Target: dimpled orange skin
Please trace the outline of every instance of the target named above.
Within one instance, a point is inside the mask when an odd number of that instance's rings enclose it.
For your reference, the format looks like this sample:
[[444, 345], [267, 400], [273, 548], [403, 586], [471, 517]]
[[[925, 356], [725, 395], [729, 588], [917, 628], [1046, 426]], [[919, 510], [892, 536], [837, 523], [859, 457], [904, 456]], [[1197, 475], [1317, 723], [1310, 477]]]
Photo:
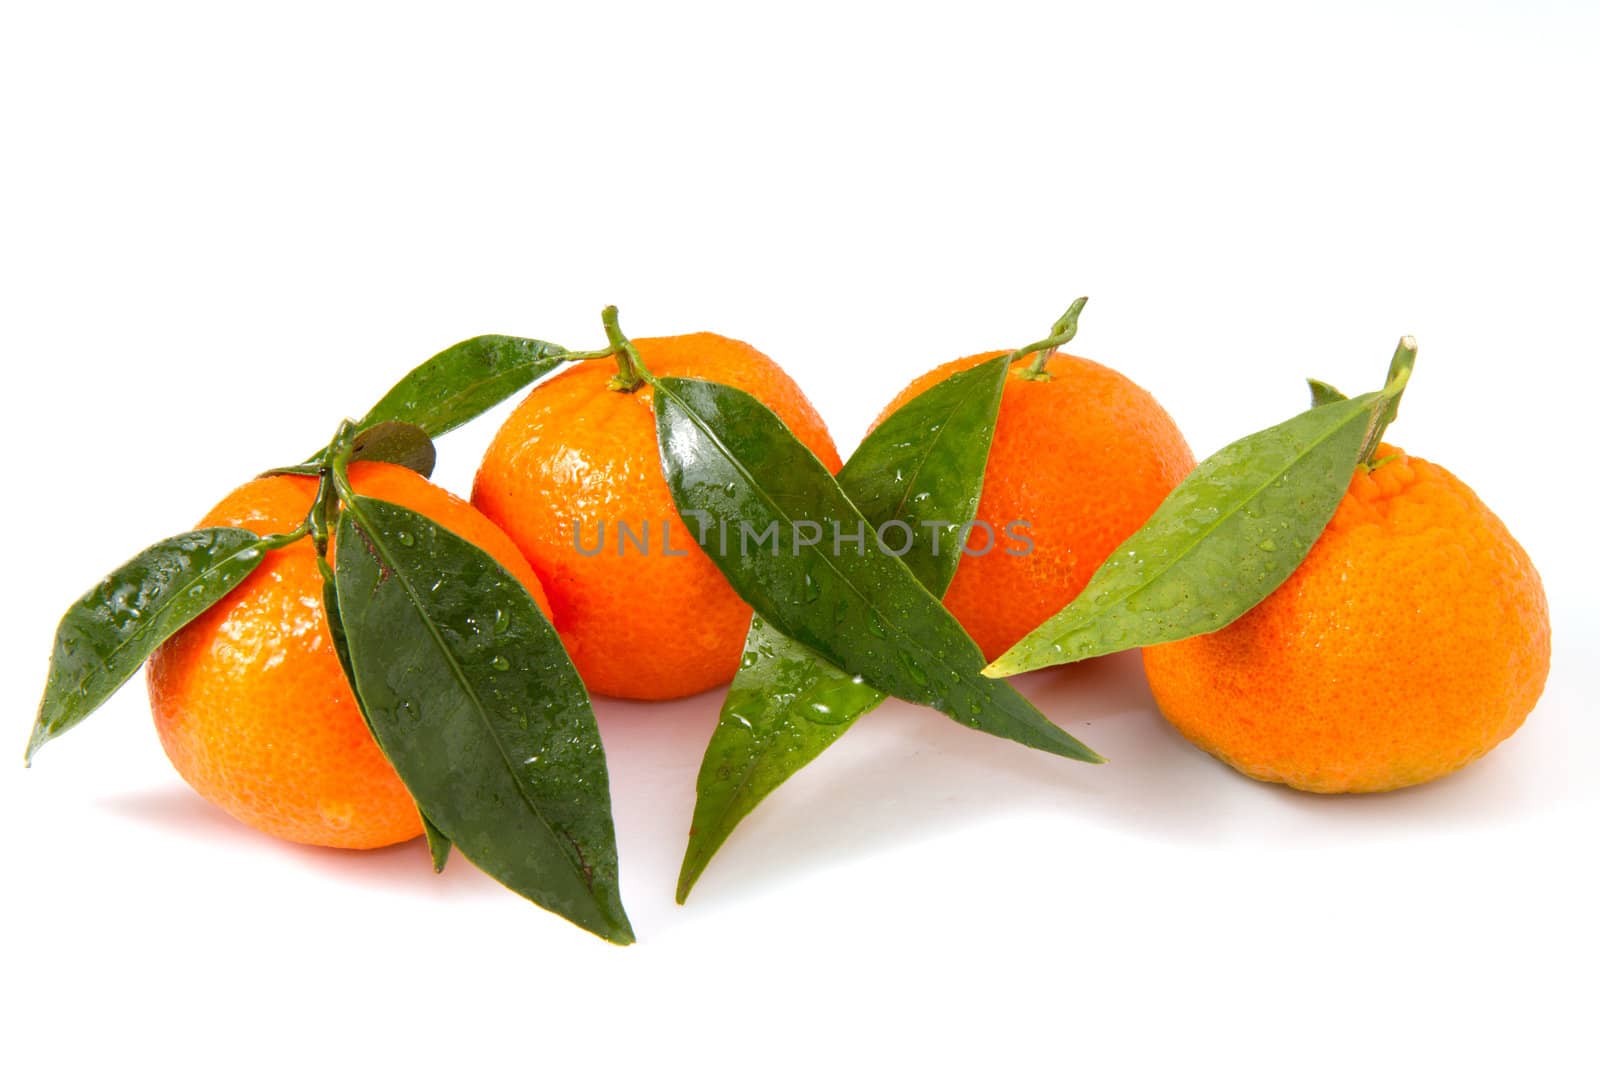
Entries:
[[[322, 582], [311, 540], [304, 539], [271, 554], [238, 588], [162, 645], [149, 661], [148, 684], [154, 720], [164, 749], [178, 772], [198, 792], [247, 825], [292, 842], [355, 849], [377, 848], [408, 840], [423, 832], [413, 800], [367, 731], [333, 648], [322, 604]], [[548, 606], [532, 570], [508, 538], [468, 504], [406, 468], [360, 462], [349, 469], [354, 490], [418, 511], [484, 549], [524, 584], [548, 616]], [[280, 476], [255, 480], [230, 493], [199, 525], [243, 527], [264, 536], [296, 529], [312, 505], [317, 483], [312, 477]]]
[[1485, 754], [1517, 729], [1540, 697], [1549, 669], [1550, 632], [1544, 587], [1528, 556], [1504, 526], [1470, 489], [1443, 468], [1382, 445], [1376, 471], [1358, 471], [1336, 514], [1302, 565], [1261, 604], [1222, 631], [1143, 650], [1144, 665], [1161, 712], [1193, 743], [1251, 777], [1314, 792], [1374, 792], [1414, 785], [1448, 774]]
[[[472, 502], [509, 534], [530, 560], [550, 597], [555, 625], [588, 688], [602, 695], [660, 701], [690, 695], [727, 682], [737, 669], [751, 614], [678, 516], [660, 466], [650, 385], [629, 394], [606, 389], [617, 365], [610, 359], [581, 363], [540, 384], [511, 415], [489, 446], [475, 482]], [[832, 473], [841, 463], [821, 417], [782, 369], [750, 345], [708, 332], [634, 342], [652, 374], [713, 380], [745, 390], [769, 406]], [[619, 520], [636, 533], [648, 526], [649, 552], [643, 554], [629, 541], [625, 555], [617, 554]], [[586, 551], [595, 550], [602, 520], [606, 539], [600, 552], [587, 556], [575, 548], [575, 522]], [[663, 522], [670, 531], [671, 556], [663, 554]]]
[[[1050, 381], [1023, 378], [1032, 358], [1017, 361], [1005, 382], [976, 518], [995, 529], [995, 542], [986, 554], [964, 556], [943, 602], [991, 661], [1070, 602], [1116, 546], [1134, 532], [1195, 466], [1193, 454], [1175, 423], [1152, 395], [1119, 373], [1093, 361], [1057, 352], [1046, 365]], [[1005, 353], [991, 352], [951, 361], [919, 377], [890, 403], [873, 427], [908, 401], [955, 373]], [[1027, 522], [1032, 551], [1014, 556], [1005, 550], [1026, 547], [1006, 533], [1008, 523]], [[980, 551], [987, 539], [980, 526], [969, 539], [969, 548]]]

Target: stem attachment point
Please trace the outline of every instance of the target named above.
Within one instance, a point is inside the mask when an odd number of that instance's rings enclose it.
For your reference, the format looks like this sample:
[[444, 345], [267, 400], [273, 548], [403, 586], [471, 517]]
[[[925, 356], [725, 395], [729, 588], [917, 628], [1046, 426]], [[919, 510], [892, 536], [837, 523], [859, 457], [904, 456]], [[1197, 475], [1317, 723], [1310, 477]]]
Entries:
[[1019, 374], [1023, 378], [1036, 381], [1047, 381], [1052, 377], [1045, 368], [1059, 347], [1069, 342], [1076, 334], [1078, 319], [1089, 298], [1085, 296], [1077, 299], [1054, 324], [1049, 337], [1015, 350], [1013, 360], [1037, 353], [1032, 363]]
[[618, 308], [614, 305], [608, 305], [602, 312], [602, 320], [610, 347], [617, 360], [618, 372], [608, 383], [608, 388], [614, 391], [631, 393], [653, 379], [633, 343], [621, 331], [618, 319]]

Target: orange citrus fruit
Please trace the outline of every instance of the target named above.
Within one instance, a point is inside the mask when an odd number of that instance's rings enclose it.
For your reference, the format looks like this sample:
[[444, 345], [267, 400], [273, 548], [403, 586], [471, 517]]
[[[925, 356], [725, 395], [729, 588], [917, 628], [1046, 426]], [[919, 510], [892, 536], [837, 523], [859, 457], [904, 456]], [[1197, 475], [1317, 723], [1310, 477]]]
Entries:
[[[270, 554], [240, 586], [162, 645], [149, 661], [148, 682], [153, 716], [163, 747], [178, 772], [196, 791], [251, 827], [294, 842], [348, 848], [376, 848], [420, 835], [420, 818], [410, 796], [369, 733], [333, 649], [324, 611], [321, 578], [312, 541], [303, 539]], [[418, 511], [488, 552], [524, 584], [548, 615], [548, 607], [533, 572], [511, 541], [471, 506], [408, 469], [377, 463], [356, 463], [349, 470], [354, 490]], [[286, 533], [301, 525], [314, 499], [318, 480], [297, 475], [257, 479], [230, 493], [199, 525], [243, 527], [261, 535]]]
[[[475, 481], [473, 503], [510, 535], [532, 564], [551, 600], [554, 624], [589, 689], [607, 696], [656, 700], [688, 696], [728, 681], [737, 669], [751, 613], [678, 516], [661, 469], [649, 384], [629, 393], [606, 388], [617, 366], [603, 360], [579, 364], [537, 386], [509, 417], [489, 446]], [[832, 472], [841, 465], [825, 424], [796, 384], [771, 360], [748, 344], [707, 332], [633, 342], [651, 373], [712, 380], [748, 391], [773, 410]]]
[[1316, 792], [1372, 792], [1414, 785], [1448, 774], [1483, 755], [1517, 729], [1538, 700], [1548, 674], [1551, 644], [1547, 605], [1541, 581], [1524, 549], [1473, 492], [1446, 469], [1385, 445], [1376, 454], [1375, 470], [1359, 469], [1334, 517], [1300, 567], [1262, 603], [1221, 631], [1144, 650], [1145, 669], [1159, 708], [1188, 740], [1249, 776]]
[[[1171, 417], [1147, 391], [1114, 370], [1086, 359], [1056, 352], [1043, 367], [1048, 379], [1029, 378], [1031, 359], [1021, 358], [1010, 368], [1003, 391], [974, 528], [944, 601], [988, 659], [993, 660], [1071, 601], [1114, 548], [1140, 527], [1195, 465], [1193, 454]], [[873, 427], [910, 400], [953, 374], [1005, 353], [991, 352], [951, 361], [917, 378], [888, 405]], [[1025, 534], [1031, 549], [1007, 528]]]

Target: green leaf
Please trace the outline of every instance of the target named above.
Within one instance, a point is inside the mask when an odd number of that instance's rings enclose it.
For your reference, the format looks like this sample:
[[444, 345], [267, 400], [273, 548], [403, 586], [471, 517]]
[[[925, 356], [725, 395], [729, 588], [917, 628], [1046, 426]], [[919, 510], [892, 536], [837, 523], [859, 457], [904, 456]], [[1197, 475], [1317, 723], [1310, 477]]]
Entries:
[[[1409, 373], [1409, 357], [1402, 373], [1393, 372], [1385, 390], [1318, 405], [1280, 424], [1235, 441], [1204, 461], [1171, 493], [1149, 520], [1113, 552], [1074, 600], [987, 667], [984, 673], [999, 677], [1213, 632], [1231, 623], [1271, 594], [1307, 556], [1347, 491], [1356, 467], [1395, 409]], [[1395, 361], [1398, 368], [1407, 345], [1404, 341]]]
[[374, 424], [357, 434], [352, 444], [349, 459], [353, 461], [366, 460], [388, 463], [406, 467], [427, 478], [432, 474], [436, 460], [436, 451], [432, 440], [426, 432], [408, 423], [392, 420]]
[[839, 487], [874, 528], [896, 520], [908, 524], [915, 537], [901, 558], [935, 598], [944, 596], [962, 556], [958, 529], [976, 515], [1002, 391], [1013, 358], [1006, 354], [950, 376], [895, 411], [860, 444], [839, 475]]
[[563, 364], [564, 349], [548, 342], [500, 335], [484, 335], [460, 342], [419, 365], [396, 384], [357, 424], [364, 428], [393, 420], [410, 424], [435, 438], [478, 416]]
[[[360, 695], [338, 604], [336, 583], [332, 570], [322, 558], [317, 562], [324, 578], [323, 593], [324, 611], [333, 647], [355, 699], [356, 705], [367, 728], [382, 752], [382, 745], [373, 729], [370, 715]], [[418, 808], [430, 854], [430, 861], [435, 873], [441, 872], [446, 864], [451, 846], [449, 839]]]
[[82, 721], [133, 676], [159, 645], [230, 592], [255, 569], [270, 549], [286, 541], [282, 538], [264, 539], [245, 529], [218, 526], [181, 534], [152, 545], [111, 573], [65, 612], [56, 632], [47, 683], [27, 749], [28, 762], [44, 743]]
[[[886, 694], [852, 677], [768, 624], [758, 614], [752, 619], [741, 666], [732, 683], [700, 769], [695, 812], [676, 894], [680, 904], [739, 822], [780, 785], [832, 744], [862, 715], [882, 702]], [[943, 596], [961, 557], [957, 529], [975, 516], [1002, 390], [1011, 359], [1008, 354], [952, 376], [909, 402], [883, 422], [859, 447], [839, 475], [839, 485], [875, 529], [894, 519], [906, 523], [911, 545], [902, 558], [921, 583], [936, 596]]]
[[[981, 677], [982, 654], [936, 597], [924, 588], [904, 562], [881, 549], [863, 517], [827, 470], [772, 412], [747, 393], [719, 383], [663, 377], [655, 382], [655, 409], [662, 466], [677, 507], [736, 591], [774, 628], [818, 652], [845, 673], [902, 699], [935, 707], [961, 724], [1069, 758], [1098, 762], [1100, 758], [1045, 717], [1012, 688]], [[860, 547], [838, 540], [808, 545], [808, 523], [850, 537], [861, 534]], [[740, 544], [745, 529], [756, 538], [772, 530], [772, 550]]]
[[375, 499], [353, 495], [342, 484], [335, 571], [338, 604], [359, 694], [378, 742], [428, 820], [473, 863], [524, 897], [615, 943], [628, 944], [634, 938], [620, 899], [606, 763], [589, 698], [559, 639], [524, 587], [488, 554], [413, 511]]

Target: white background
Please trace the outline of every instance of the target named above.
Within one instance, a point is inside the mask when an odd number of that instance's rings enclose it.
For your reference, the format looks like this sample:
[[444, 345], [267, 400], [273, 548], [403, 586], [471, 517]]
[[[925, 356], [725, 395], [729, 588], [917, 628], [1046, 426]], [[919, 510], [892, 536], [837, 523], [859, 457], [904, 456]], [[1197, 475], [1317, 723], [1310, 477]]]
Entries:
[[[672, 1062], [893, 1058], [985, 1063], [1011, 1053], [1091, 1063], [1197, 1060], [1593, 1062], [1596, 771], [1593, 465], [1600, 25], [1580, 4], [1154, 6], [811, 4], [697, 7], [578, 4], [508, 14], [465, 5], [8, 5], [0, 19], [0, 340], [7, 432], [4, 730], [19, 757], [4, 763], [4, 1011], [11, 1054], [155, 1051], [176, 1060], [555, 1062], [578, 1056]], [[1184, 744], [1154, 711], [1135, 659], [1031, 676], [1023, 688], [1112, 764], [1075, 766], [961, 730], [928, 710], [892, 705], [872, 716], [748, 820], [682, 909], [671, 902], [698, 761], [720, 697], [653, 706], [600, 702], [636, 948], [614, 949], [521, 902], [457, 859], [435, 878], [419, 844], [362, 856], [284, 845], [240, 827], [193, 796], [164, 761], [137, 683], [22, 772], [20, 757], [60, 610], [134, 549], [186, 526], [252, 472], [305, 455], [417, 361], [469, 334], [500, 331], [597, 346], [601, 305], [617, 301], [634, 336], [712, 329], [756, 343], [802, 382], [847, 452], [886, 399], [935, 361], [1035, 340], [1079, 292], [1093, 296], [1073, 351], [1117, 366], [1162, 398], [1200, 455], [1300, 408], [1307, 373], [1359, 390], [1377, 386], [1400, 333], [1417, 335], [1422, 355], [1392, 441], [1455, 470], [1509, 522], [1543, 572], [1552, 608], [1556, 660], [1546, 696], [1523, 730], [1484, 761], [1443, 782], [1389, 796], [1320, 799], [1248, 782]], [[443, 441], [439, 480], [464, 494], [497, 415]]]

